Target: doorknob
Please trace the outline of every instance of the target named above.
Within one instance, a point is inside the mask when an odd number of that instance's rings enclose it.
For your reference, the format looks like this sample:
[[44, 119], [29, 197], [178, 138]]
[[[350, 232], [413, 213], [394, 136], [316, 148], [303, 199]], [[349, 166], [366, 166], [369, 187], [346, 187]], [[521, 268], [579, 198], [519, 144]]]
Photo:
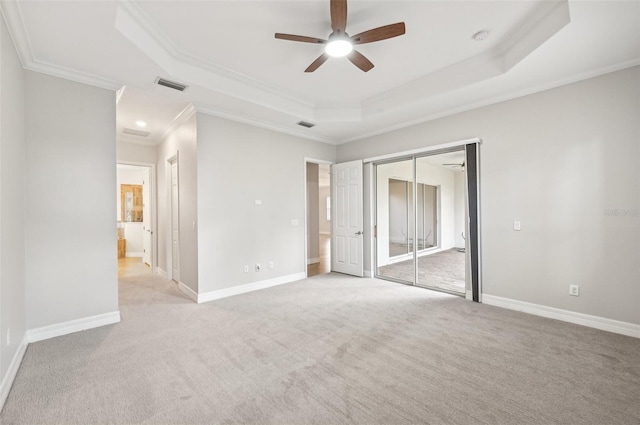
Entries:
[[354, 234], [358, 235], [362, 235], [364, 233], [361, 231], [359, 231]]

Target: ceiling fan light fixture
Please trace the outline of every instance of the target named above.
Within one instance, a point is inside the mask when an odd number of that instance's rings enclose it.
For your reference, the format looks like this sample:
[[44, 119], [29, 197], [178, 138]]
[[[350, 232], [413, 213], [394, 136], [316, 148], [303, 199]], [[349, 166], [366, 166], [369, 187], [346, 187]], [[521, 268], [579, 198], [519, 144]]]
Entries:
[[329, 37], [329, 42], [326, 44], [325, 51], [329, 56], [336, 57], [343, 57], [347, 55], [352, 52], [353, 46], [348, 37], [344, 36]]

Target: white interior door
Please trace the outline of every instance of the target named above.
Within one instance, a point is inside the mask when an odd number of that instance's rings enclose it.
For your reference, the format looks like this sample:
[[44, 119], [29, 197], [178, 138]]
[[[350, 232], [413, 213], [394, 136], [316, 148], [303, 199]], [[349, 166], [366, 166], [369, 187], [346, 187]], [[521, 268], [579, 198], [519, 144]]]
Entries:
[[363, 186], [363, 162], [359, 160], [345, 163], [332, 165], [331, 169], [332, 183], [332, 201], [333, 205], [332, 224], [332, 270], [338, 272], [361, 277], [363, 276]]
[[143, 198], [143, 223], [142, 221], [143, 230], [142, 234], [143, 240], [143, 261], [146, 265], [151, 266], [151, 249], [152, 245], [151, 241], [152, 235], [151, 223], [150, 192], [150, 185], [149, 181], [150, 175], [150, 168], [145, 166], [143, 176], [143, 188], [142, 192]]
[[171, 163], [171, 227], [172, 233], [171, 237], [172, 243], [172, 280], [178, 282], [180, 281], [179, 266], [179, 215], [179, 211], [178, 168], [177, 160]]

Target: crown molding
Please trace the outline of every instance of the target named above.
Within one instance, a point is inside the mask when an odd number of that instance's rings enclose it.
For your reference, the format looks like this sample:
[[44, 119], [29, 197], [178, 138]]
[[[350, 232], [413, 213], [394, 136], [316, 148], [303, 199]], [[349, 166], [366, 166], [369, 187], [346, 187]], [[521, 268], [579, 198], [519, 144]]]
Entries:
[[399, 130], [442, 118], [507, 101], [575, 83], [640, 65], [640, 58], [635, 59], [573, 76], [556, 80], [507, 94], [486, 99], [436, 113], [423, 116], [418, 119], [410, 120], [382, 128], [354, 137], [342, 140], [337, 143], [339, 145], [365, 139], [394, 131]]
[[[315, 134], [310, 134], [304, 131], [290, 128], [285, 126], [275, 125], [271, 123], [267, 123], [259, 120], [247, 117], [241, 117], [237, 115], [218, 110], [205, 105], [196, 104], [195, 107], [197, 112], [241, 123], [246, 124], [265, 129], [309, 140], [332, 145], [338, 144], [335, 140]], [[308, 129], [308, 131], [312, 131], [312, 129]]]
[[176, 115], [172, 121], [165, 130], [159, 140], [164, 141], [171, 132], [175, 131], [179, 127], [186, 122], [197, 112], [195, 106], [191, 103]]
[[20, 2], [16, 1], [9, 1], [1, 0], [0, 4], [4, 18], [15, 46], [23, 68], [32, 71], [42, 73], [69, 80], [97, 87], [115, 91], [121, 88], [123, 84], [118, 82], [80, 71], [75, 70], [35, 58], [20, 6]]
[[117, 8], [115, 27], [119, 32], [148, 56], [171, 76], [198, 86], [231, 96], [244, 101], [308, 120], [314, 120], [314, 105], [296, 98], [278, 87], [272, 86], [182, 51], [176, 47], [170, 39], [159, 29], [148, 15], [135, 2], [119, 2]]

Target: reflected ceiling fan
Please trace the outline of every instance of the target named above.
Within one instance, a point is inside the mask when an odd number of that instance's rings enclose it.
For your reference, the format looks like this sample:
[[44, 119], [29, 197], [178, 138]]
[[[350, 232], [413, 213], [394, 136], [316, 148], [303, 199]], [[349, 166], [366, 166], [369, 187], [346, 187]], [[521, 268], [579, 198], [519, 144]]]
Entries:
[[351, 62], [366, 73], [374, 67], [373, 63], [360, 53], [353, 49], [354, 45], [369, 43], [384, 40], [405, 34], [405, 26], [404, 22], [392, 24], [365, 31], [353, 36], [349, 36], [346, 32], [347, 14], [347, 0], [330, 0], [330, 6], [331, 24], [333, 32], [329, 35], [328, 40], [305, 36], [277, 33], [275, 34], [275, 38], [293, 41], [325, 45], [325, 52], [312, 63], [304, 72], [313, 72], [331, 57], [342, 57], [346, 56]]
[[455, 168], [456, 167], [461, 167], [461, 171], [464, 171], [465, 169], [465, 162], [461, 162], [463, 163], [446, 163], [441, 165], [446, 166], [450, 166]]

